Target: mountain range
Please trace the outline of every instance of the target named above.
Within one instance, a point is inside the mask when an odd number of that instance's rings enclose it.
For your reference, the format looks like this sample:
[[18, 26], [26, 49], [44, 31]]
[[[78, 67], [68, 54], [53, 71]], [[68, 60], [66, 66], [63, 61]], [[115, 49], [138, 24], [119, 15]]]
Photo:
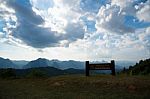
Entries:
[[[50, 60], [43, 58], [39, 58], [35, 60], [29, 61], [22, 60], [18, 61], [17, 59], [17, 61], [15, 60], [5, 59], [0, 57], [0, 68], [8, 68], [23, 69], [33, 68], [42, 67], [54, 67], [62, 70], [67, 69], [73, 68], [74, 69], [84, 69], [85, 67], [85, 62], [71, 60], [65, 61], [61, 61], [54, 59], [56, 60]], [[115, 61], [116, 67], [116, 69], [123, 69], [121, 68], [126, 67], [128, 68], [130, 66], [135, 64], [137, 62], [133, 61]]]
[[24, 65], [23, 68], [28, 68], [43, 67], [47, 67], [48, 66], [57, 68], [62, 69], [74, 68], [75, 69], [84, 69], [84, 62], [76, 61], [71, 60], [67, 61], [51, 60], [49, 60], [42, 58], [37, 58], [39, 59], [28, 62], [28, 64]]

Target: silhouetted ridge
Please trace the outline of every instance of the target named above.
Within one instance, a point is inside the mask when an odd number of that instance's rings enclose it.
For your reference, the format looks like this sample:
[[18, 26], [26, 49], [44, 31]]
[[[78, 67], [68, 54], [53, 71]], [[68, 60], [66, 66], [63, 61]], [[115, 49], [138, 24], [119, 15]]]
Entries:
[[43, 58], [39, 58], [36, 60], [30, 61], [28, 64], [23, 67], [24, 68], [30, 68], [43, 67], [47, 67], [48, 65], [48, 60]]
[[17, 67], [11, 60], [2, 58], [0, 56], [0, 68], [13, 68]]

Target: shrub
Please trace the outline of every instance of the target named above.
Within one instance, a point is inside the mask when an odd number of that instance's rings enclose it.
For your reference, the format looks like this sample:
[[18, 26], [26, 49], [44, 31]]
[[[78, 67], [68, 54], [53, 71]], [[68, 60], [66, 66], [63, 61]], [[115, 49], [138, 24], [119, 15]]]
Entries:
[[34, 69], [32, 70], [28, 73], [26, 77], [29, 78], [40, 78], [47, 77], [48, 76], [46, 72], [39, 70]]
[[15, 70], [11, 69], [13, 68], [10, 68], [6, 69], [2, 69], [0, 73], [0, 77], [3, 78], [16, 78], [16, 75]]

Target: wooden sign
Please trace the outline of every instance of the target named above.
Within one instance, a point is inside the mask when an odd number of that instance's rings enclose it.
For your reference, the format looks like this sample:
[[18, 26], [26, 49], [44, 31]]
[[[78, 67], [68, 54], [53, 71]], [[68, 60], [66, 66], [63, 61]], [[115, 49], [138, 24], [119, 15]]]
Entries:
[[101, 64], [90, 64], [90, 68], [89, 66], [90, 70], [110, 70], [111, 68], [110, 64], [108, 63], [105, 63]]
[[85, 65], [86, 69], [86, 76], [89, 76], [89, 70], [111, 70], [112, 71], [112, 75], [115, 75], [115, 64], [114, 60], [111, 60], [111, 63], [107, 63], [93, 64], [89, 64], [89, 61], [86, 61], [86, 67]]

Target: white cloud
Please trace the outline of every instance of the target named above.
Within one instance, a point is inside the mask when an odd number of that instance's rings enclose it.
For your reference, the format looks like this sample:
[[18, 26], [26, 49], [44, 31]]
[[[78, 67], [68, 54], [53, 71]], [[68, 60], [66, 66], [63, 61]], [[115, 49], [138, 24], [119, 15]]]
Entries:
[[150, 27], [149, 27], [144, 30], [146, 31], [144, 31], [138, 35], [140, 42], [142, 42], [143, 46], [146, 48], [150, 51]]
[[122, 11], [119, 6], [113, 5], [108, 5], [105, 7], [106, 6], [101, 7], [97, 15], [96, 26], [97, 30], [100, 31], [104, 31], [110, 33], [114, 33], [121, 34], [130, 33], [134, 32], [134, 29], [130, 27], [129, 27], [124, 24], [125, 16], [122, 12]]
[[142, 2], [142, 1], [136, 4], [135, 3], [136, 0], [135, 1], [133, 0], [112, 0], [111, 4], [114, 5], [116, 5], [120, 7], [122, 11], [123, 12], [127, 15], [131, 15], [136, 17], [141, 21], [145, 20], [143, 21], [148, 22], [150, 22], [150, 16], [149, 18], [150, 14], [150, 1], [148, 0], [144, 2]]
[[147, 22], [150, 22], [150, 1], [149, 0], [145, 3], [140, 5], [139, 7], [140, 7], [136, 14], [136, 16], [137, 16], [139, 20]]
[[34, 8], [36, 8], [42, 10], [46, 10], [50, 7], [53, 7], [53, 0], [30, 0], [30, 2]]
[[[41, 57], [52, 59], [56, 58], [66, 60], [70, 59], [81, 60], [93, 60], [110, 59], [114, 58], [119, 59], [134, 59], [139, 58], [146, 57], [150, 54], [147, 54], [147, 49], [150, 49], [150, 28], [138, 29], [132, 28], [128, 26], [124, 23], [126, 15], [137, 17], [141, 20], [147, 22], [149, 21], [148, 17], [149, 5], [146, 5], [147, 3], [134, 6], [134, 2], [131, 0], [112, 0], [108, 5], [104, 6], [100, 4], [96, 4], [97, 1], [87, 0], [84, 5], [82, 0], [30, 0], [29, 5], [21, 5], [12, 0], [5, 0], [9, 3], [0, 3], [0, 18], [6, 21], [6, 25], [4, 26], [3, 31], [6, 32], [8, 41], [5, 39], [2, 41], [10, 45], [16, 45], [20, 47], [20, 49], [17, 47], [19, 53], [24, 48], [25, 53], [27, 56], [20, 55], [20, 57], [30, 58]], [[87, 27], [84, 18], [93, 22], [97, 30], [96, 32], [92, 32], [85, 29]], [[81, 8], [81, 1], [83, 5], [87, 7], [85, 9]], [[11, 51], [2, 51], [5, 53], [11, 53]], [[95, 3], [89, 7], [91, 1]], [[0, 37], [5, 36], [1, 32]], [[15, 24], [11, 24], [11, 22], [15, 22]], [[13, 57], [7, 54], [7, 56]], [[29, 51], [31, 53], [26, 53]], [[35, 54], [30, 54], [33, 52]], [[31, 48], [35, 47], [36, 49]], [[0, 53], [1, 55], [5, 55]]]
[[4, 37], [4, 33], [0, 32], [0, 38], [3, 38]]
[[131, 1], [132, 3], [132, 0], [111, 0], [111, 4], [114, 5], [121, 6], [119, 7], [124, 8], [130, 4]]
[[135, 9], [134, 2], [136, 1], [132, 0], [112, 0], [111, 3], [111, 5], [115, 5], [119, 6], [122, 12], [123, 13], [127, 15], [130, 15], [135, 16], [136, 12], [136, 7]]
[[[42, 9], [42, 12], [47, 12], [45, 13], [41, 13], [41, 15], [45, 20], [45, 24], [44, 26], [48, 28], [51, 28], [53, 32], [54, 31], [57, 31], [58, 34], [63, 35], [63, 36], [65, 40], [60, 41], [60, 45], [61, 47], [63, 43], [65, 47], [67, 44], [68, 46], [68, 42], [69, 43], [76, 40], [77, 39], [82, 39], [84, 36], [85, 31], [85, 27], [82, 21], [81, 19], [80, 21], [80, 18], [82, 15], [80, 11], [80, 7], [79, 6], [80, 0], [70, 0], [72, 1], [64, 0], [54, 0], [53, 7], [49, 7], [49, 8], [43, 11]], [[67, 40], [67, 43], [64, 43], [64, 41], [66, 42]], [[39, 11], [40, 13], [40, 8]]]

